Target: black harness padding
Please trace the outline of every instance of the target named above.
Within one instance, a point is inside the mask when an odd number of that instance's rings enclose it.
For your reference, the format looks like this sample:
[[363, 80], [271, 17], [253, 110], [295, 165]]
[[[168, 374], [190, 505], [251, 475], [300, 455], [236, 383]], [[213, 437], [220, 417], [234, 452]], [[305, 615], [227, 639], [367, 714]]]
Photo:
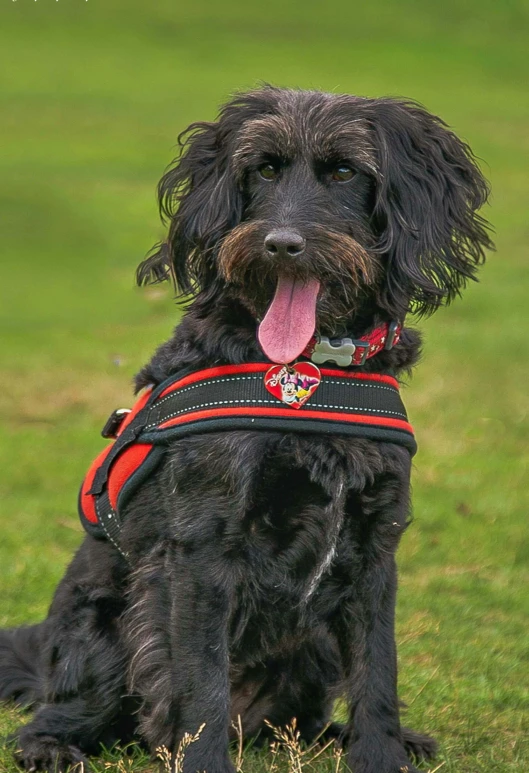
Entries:
[[416, 444], [399, 391], [398, 381], [389, 374], [369, 374], [326, 368], [321, 368], [321, 382], [307, 399], [306, 383], [300, 380], [299, 388], [307, 401], [294, 407], [292, 390], [299, 387], [288, 384], [281, 396], [274, 395], [265, 385], [265, 377], [272, 366], [268, 363], [250, 363], [236, 366], [220, 366], [200, 371], [182, 370], [157, 387], [144, 393], [130, 412], [115, 412], [109, 421], [114, 428], [120, 425], [114, 442], [99, 455], [90, 468], [81, 488], [79, 499], [79, 515], [86, 530], [95, 537], [109, 539], [120, 551], [121, 511], [135, 490], [157, 467], [169, 444], [174, 440], [200, 433], [242, 430], [261, 430], [347, 436], [393, 443], [406, 447], [412, 455], [416, 452]]

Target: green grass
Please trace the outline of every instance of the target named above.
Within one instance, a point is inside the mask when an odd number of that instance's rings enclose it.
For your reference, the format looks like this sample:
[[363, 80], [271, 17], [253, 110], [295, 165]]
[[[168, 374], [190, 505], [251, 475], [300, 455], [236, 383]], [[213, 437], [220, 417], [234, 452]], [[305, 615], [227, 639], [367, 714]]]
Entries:
[[[498, 250], [463, 300], [425, 324], [425, 357], [405, 396], [421, 444], [414, 471], [414, 521], [400, 550], [400, 593], [398, 615], [401, 696], [409, 705], [405, 722], [439, 736], [444, 773], [526, 772], [529, 764], [528, 612], [529, 540], [527, 532], [529, 396], [527, 388], [529, 344], [527, 230], [529, 154], [528, 57], [529, 7], [526, 0], [401, 0], [243, 3], [237, 0], [180, 2], [136, 0], [5, 0], [0, 9], [0, 148], [1, 273], [0, 278], [0, 509], [0, 627], [42, 619], [55, 586], [82, 537], [75, 510], [78, 485], [89, 462], [103, 445], [97, 432], [114, 405], [130, 403], [130, 378], [179, 319], [168, 289], [142, 292], [133, 288], [133, 269], [162, 231], [156, 213], [154, 186], [174, 151], [177, 133], [192, 120], [213, 118], [218, 104], [232, 91], [265, 80], [282, 85], [312, 87], [370, 95], [403, 94], [419, 100], [444, 117], [474, 148], [494, 186], [489, 215], [496, 227]], [[270, 758], [249, 754], [244, 768], [249, 773], [266, 769]], [[0, 711], [0, 736], [20, 722], [14, 711]], [[118, 769], [119, 754], [107, 752], [93, 770]], [[153, 769], [136, 751], [126, 771]], [[0, 772], [15, 771], [8, 751], [0, 749]]]

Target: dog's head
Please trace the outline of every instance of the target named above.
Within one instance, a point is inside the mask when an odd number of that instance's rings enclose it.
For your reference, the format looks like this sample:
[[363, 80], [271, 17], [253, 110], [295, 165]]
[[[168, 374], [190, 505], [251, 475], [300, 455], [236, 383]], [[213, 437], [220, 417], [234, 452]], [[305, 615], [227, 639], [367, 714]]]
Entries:
[[390, 99], [372, 99], [268, 87], [236, 97], [221, 110], [218, 122], [192, 124], [180, 140], [183, 153], [158, 186], [162, 213], [170, 220], [169, 236], [138, 269], [139, 282], [174, 278], [182, 294], [207, 293], [212, 300], [219, 291], [238, 297], [261, 324], [259, 337], [267, 355], [278, 361], [288, 361], [298, 356], [315, 329], [333, 335], [370, 309], [387, 318], [403, 320], [406, 312], [430, 313], [459, 293], [484, 259], [484, 250], [491, 247], [486, 221], [477, 213], [487, 197], [488, 189], [469, 149], [437, 118], [413, 102]]

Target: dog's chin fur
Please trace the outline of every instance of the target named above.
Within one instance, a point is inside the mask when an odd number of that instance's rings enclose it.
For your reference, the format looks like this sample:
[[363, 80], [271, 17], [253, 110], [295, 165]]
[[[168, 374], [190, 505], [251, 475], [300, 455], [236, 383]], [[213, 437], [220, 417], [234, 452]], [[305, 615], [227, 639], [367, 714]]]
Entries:
[[[361, 439], [262, 431], [226, 432], [174, 440], [157, 470], [141, 485], [123, 511], [122, 542], [130, 563], [110, 544], [87, 536], [59, 585], [46, 620], [39, 625], [0, 633], [0, 698], [39, 709], [13, 739], [17, 759], [26, 770], [63, 771], [118, 740], [140, 739], [153, 752], [162, 745], [174, 753], [185, 733], [202, 732], [185, 754], [183, 772], [234, 773], [227, 750], [233, 721], [241, 721], [244, 737], [270, 738], [269, 724], [286, 725], [295, 717], [302, 741], [335, 737], [345, 748], [348, 766], [357, 773], [418, 773], [410, 759], [435, 754], [433, 739], [400, 726], [394, 628], [397, 545], [409, 521], [410, 455], [404, 447]], [[169, 237], [140, 266], [138, 280], [173, 277], [191, 300], [180, 325], [136, 378], [136, 388], [160, 383], [179, 370], [262, 360], [256, 325], [268, 307], [281, 271], [299, 279], [317, 278], [322, 285], [317, 307], [319, 332], [361, 335], [383, 321], [403, 318], [410, 307], [427, 314], [457, 295], [480, 263], [490, 242], [477, 211], [488, 191], [470, 151], [440, 121], [413, 103], [266, 88], [234, 99], [222, 111], [218, 122], [190, 126], [180, 162], [163, 177], [160, 187], [162, 210], [170, 218]], [[401, 374], [417, 362], [420, 346], [419, 334], [405, 326], [399, 345], [368, 360], [361, 370]], [[305, 255], [286, 264], [266, 257], [262, 243], [268, 229], [277, 225], [295, 227], [307, 241]], [[277, 183], [269, 186], [258, 176], [263, 150], [284, 161]], [[345, 160], [357, 171], [349, 186], [332, 185], [332, 165]], [[331, 723], [333, 701], [343, 696], [350, 712], [344, 727]]]

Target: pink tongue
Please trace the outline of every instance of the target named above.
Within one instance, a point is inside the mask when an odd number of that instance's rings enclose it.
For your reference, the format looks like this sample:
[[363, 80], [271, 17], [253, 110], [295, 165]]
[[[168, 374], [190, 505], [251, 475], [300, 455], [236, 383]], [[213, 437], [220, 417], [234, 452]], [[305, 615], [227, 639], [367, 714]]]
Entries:
[[307, 345], [314, 333], [316, 321], [316, 303], [320, 285], [317, 280], [312, 279], [305, 283], [285, 277], [279, 277], [274, 297], [265, 316], [259, 326], [258, 338], [264, 352], [271, 361], [282, 364], [291, 362], [301, 354]]

